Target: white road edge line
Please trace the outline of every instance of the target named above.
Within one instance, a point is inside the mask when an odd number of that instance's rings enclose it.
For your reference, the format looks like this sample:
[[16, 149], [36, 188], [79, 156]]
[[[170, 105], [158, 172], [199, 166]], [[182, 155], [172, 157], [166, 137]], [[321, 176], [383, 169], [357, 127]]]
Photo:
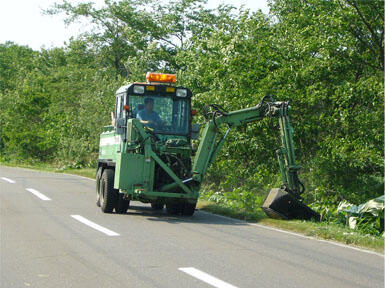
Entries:
[[71, 217], [88, 226], [105, 234], [109, 236], [119, 236], [120, 234], [101, 226], [85, 218], [80, 215], [71, 215]]
[[51, 201], [51, 199], [38, 191], [32, 188], [28, 188], [24, 189], [31, 193], [38, 197], [39, 198], [44, 201]]
[[16, 183], [17, 182], [13, 180], [5, 177], [1, 177], [1, 179], [12, 184]]
[[376, 255], [381, 257], [385, 257], [385, 255], [383, 254], [372, 251], [352, 246], [347, 245], [342, 243], [336, 242], [330, 240], [326, 240], [304, 235], [297, 233], [275, 228], [260, 224], [251, 223], [241, 220], [235, 219], [221, 215], [216, 214], [205, 211], [199, 210], [200, 213], [205, 213], [213, 215], [217, 217], [233, 221], [239, 221], [243, 222], [247, 225], [259, 227], [265, 229], [283, 233], [291, 235], [310, 240], [315, 240], [315, 241], [327, 243], [332, 245], [341, 247], [358, 251], [370, 254]]
[[385, 257], [385, 255], [373, 251], [362, 249], [357, 247], [351, 246], [345, 244], [317, 238], [303, 235], [292, 232], [287, 231], [271, 227], [259, 224], [251, 223], [250, 224], [250, 225], [255, 226], [269, 230], [276, 231], [292, 235], [311, 240], [315, 240], [320, 242], [324, 242], [333, 245], [358, 251], [370, 254], [376, 255], [381, 257]]
[[177, 269], [188, 274], [217, 288], [236, 288], [238, 287], [232, 285], [217, 278], [197, 269], [193, 267], [183, 267]]
[[96, 182], [96, 179], [94, 179], [87, 177], [74, 174], [62, 173], [64, 175], [73, 176], [84, 179]]

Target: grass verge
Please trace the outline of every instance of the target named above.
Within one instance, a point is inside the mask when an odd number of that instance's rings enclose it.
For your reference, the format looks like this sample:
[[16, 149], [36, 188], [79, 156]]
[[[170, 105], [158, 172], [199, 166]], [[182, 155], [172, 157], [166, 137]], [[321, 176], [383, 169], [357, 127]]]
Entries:
[[86, 177], [94, 179], [95, 178], [96, 170], [95, 168], [59, 168], [53, 165], [47, 164], [32, 164], [22, 163], [4, 162], [0, 162], [0, 166], [1, 165], [9, 167], [13, 167], [31, 169], [41, 171], [52, 172], [56, 173], [71, 174]]
[[[203, 200], [199, 200], [196, 208], [216, 214], [247, 221], [252, 223], [256, 223], [298, 233], [316, 238], [335, 241], [345, 244], [372, 250], [380, 253], [384, 253], [384, 238], [367, 235], [354, 231], [344, 226], [333, 223], [329, 223], [323, 222], [319, 223], [307, 221], [291, 220], [292, 221], [283, 220], [279, 220], [267, 218], [261, 208], [254, 212], [245, 211], [223, 206], [214, 202]], [[52, 165], [44, 164], [25, 164], [4, 162], [0, 162], [1, 165], [12, 167], [18, 167], [50, 172], [70, 174], [82, 176], [94, 179], [96, 170], [93, 168], [82, 168], [78, 169], [72, 168], [58, 168]]]

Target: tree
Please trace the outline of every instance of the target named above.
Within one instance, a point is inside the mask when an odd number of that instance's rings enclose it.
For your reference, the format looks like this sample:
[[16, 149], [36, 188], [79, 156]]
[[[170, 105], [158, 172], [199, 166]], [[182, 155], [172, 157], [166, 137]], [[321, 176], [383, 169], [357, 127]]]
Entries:
[[275, 49], [280, 54], [279, 63], [280, 68], [272, 74], [270, 83], [275, 86], [276, 94], [287, 95], [295, 103], [296, 111], [301, 112], [301, 129], [297, 129], [296, 143], [300, 143], [300, 150], [307, 167], [310, 186], [324, 192], [316, 195], [324, 201], [328, 199], [334, 203], [342, 198], [352, 201], [360, 201], [381, 194], [383, 190], [382, 178], [383, 172], [383, 100], [383, 42], [384, 26], [383, 22], [384, 6], [378, 1], [326, 1], [278, 0], [270, 3], [271, 12], [275, 18]]
[[66, 13], [67, 17], [66, 22], [68, 24], [83, 18], [94, 26], [93, 31], [84, 34], [82, 38], [98, 52], [107, 65], [112, 65], [120, 76], [130, 78], [135, 69], [131, 67], [133, 61], [144, 62], [139, 60], [145, 59], [147, 68], [175, 70], [173, 58], [181, 47], [182, 48], [188, 32], [188, 19], [193, 10], [203, 0], [192, 0], [174, 1], [161, 5], [155, 1], [143, 0], [105, 1], [104, 7], [98, 9], [91, 3], [85, 3], [74, 5], [67, 1], [55, 5], [45, 12], [52, 14]]
[[[268, 17], [261, 12], [251, 13], [247, 10], [237, 11], [233, 6], [222, 6], [214, 13], [208, 11], [200, 13], [200, 24], [193, 28], [195, 32], [186, 44], [187, 48], [179, 53], [177, 57], [180, 67], [179, 78], [185, 86], [189, 87], [195, 92], [194, 101], [194, 106], [201, 110], [205, 104], [216, 103], [221, 105], [229, 111], [257, 105], [261, 98], [269, 92], [269, 88], [263, 85], [265, 79], [276, 67], [272, 52], [270, 39], [272, 31]], [[278, 147], [277, 142], [278, 130], [270, 126], [268, 119], [257, 123], [248, 125], [229, 134], [224, 148], [209, 173], [208, 177], [209, 181], [221, 182], [220, 188], [225, 191], [231, 191], [243, 186], [244, 190], [264, 195], [267, 186], [276, 182], [276, 173], [278, 169], [274, 147]]]

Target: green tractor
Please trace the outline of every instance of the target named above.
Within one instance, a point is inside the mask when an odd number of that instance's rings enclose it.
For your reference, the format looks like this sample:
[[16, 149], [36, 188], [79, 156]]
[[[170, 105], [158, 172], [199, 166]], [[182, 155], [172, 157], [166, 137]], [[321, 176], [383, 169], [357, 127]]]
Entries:
[[[194, 214], [201, 185], [207, 170], [220, 150], [231, 128], [268, 117], [277, 117], [279, 120], [282, 145], [277, 151], [282, 177], [282, 187], [271, 190], [262, 208], [271, 217], [287, 219], [295, 218], [308, 219], [319, 219], [319, 215], [303, 204], [301, 195], [305, 190], [297, 174], [300, 167], [296, 165], [292, 140], [293, 130], [290, 125], [288, 116], [289, 108], [288, 102], [277, 102], [265, 96], [257, 106], [230, 112], [215, 104], [207, 105], [203, 111], [206, 121], [203, 131], [200, 134], [200, 125], [191, 123], [196, 112], [191, 106], [192, 93], [188, 88], [174, 86], [176, 78], [174, 74], [146, 73], [147, 83], [133, 83], [119, 88], [116, 93], [116, 107], [111, 126], [105, 126], [100, 138], [100, 146], [96, 180], [96, 202], [104, 213], [126, 213], [131, 200], [149, 203], [154, 210], [162, 210], [165, 204], [168, 214], [190, 216]], [[227, 126], [226, 133], [220, 134], [220, 126]], [[197, 148], [191, 143], [195, 139], [200, 141]]]

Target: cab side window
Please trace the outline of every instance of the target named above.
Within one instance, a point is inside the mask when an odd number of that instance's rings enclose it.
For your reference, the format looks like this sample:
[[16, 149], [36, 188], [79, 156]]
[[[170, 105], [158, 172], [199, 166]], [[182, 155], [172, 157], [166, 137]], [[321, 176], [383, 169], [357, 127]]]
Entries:
[[118, 95], [116, 101], [117, 99], [116, 104], [116, 116], [117, 120], [119, 118], [123, 118], [123, 102], [122, 95]]

